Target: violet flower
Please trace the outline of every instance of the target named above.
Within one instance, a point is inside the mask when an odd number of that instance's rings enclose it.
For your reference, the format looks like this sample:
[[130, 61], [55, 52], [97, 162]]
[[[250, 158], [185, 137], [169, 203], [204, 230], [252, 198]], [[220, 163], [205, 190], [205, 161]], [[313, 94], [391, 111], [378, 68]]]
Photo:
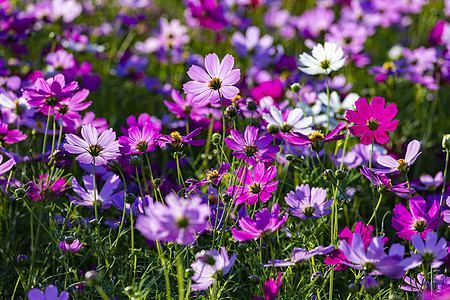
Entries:
[[213, 104], [217, 102], [222, 98], [231, 99], [239, 93], [239, 89], [234, 86], [240, 79], [240, 70], [236, 69], [232, 70], [234, 65], [234, 58], [228, 53], [220, 64], [219, 57], [215, 54], [208, 54], [205, 58], [205, 65], [206, 71], [200, 67], [195, 65], [191, 66], [187, 73], [193, 80], [184, 84], [183, 88], [186, 94], [194, 94], [193, 102], [201, 104], [205, 103], [209, 103]]
[[205, 290], [215, 283], [230, 271], [236, 259], [236, 253], [234, 253], [230, 259], [227, 253], [225, 247], [221, 247], [220, 252], [215, 249], [208, 251], [202, 251], [196, 254], [196, 261], [190, 265], [194, 272], [192, 279], [195, 283], [190, 286], [193, 291]]
[[205, 118], [207, 114], [207, 109], [205, 105], [200, 104], [193, 102], [194, 95], [188, 93], [185, 100], [178, 90], [172, 89], [171, 96], [174, 102], [166, 101], [165, 99], [164, 103], [167, 107], [169, 111], [176, 115], [177, 118], [190, 118], [195, 121], [199, 121]]
[[278, 203], [275, 203], [272, 207], [271, 212], [266, 208], [261, 209], [260, 211], [255, 214], [255, 220], [254, 220], [248, 216], [241, 217], [239, 221], [239, 226], [243, 229], [241, 230], [234, 228], [232, 230], [234, 240], [243, 241], [260, 238], [266, 238], [273, 232], [279, 229], [286, 221], [288, 217], [288, 210], [286, 210], [285, 216], [280, 219], [280, 207]]
[[174, 242], [186, 245], [194, 243], [197, 233], [206, 229], [207, 224], [207, 220], [210, 215], [210, 210], [207, 204], [203, 203], [202, 198], [195, 196], [191, 196], [190, 199], [179, 197], [174, 193], [171, 193], [165, 197], [166, 206], [158, 201], [147, 207], [145, 215], [140, 215], [137, 220], [136, 227], [146, 238], [153, 241], [158, 240], [169, 242]]
[[421, 153], [420, 151], [421, 142], [417, 141], [418, 140], [413, 140], [408, 144], [405, 159], [401, 159], [397, 160], [388, 155], [383, 155], [378, 157], [377, 160], [378, 164], [387, 168], [388, 169], [380, 169], [376, 171], [384, 173], [389, 173], [397, 171], [405, 175], [409, 170], [410, 167], [415, 161]]
[[305, 249], [299, 248], [294, 248], [291, 259], [289, 260], [278, 260], [270, 261], [266, 264], [262, 265], [265, 267], [269, 267], [273, 266], [278, 267], [284, 267], [293, 266], [301, 262], [308, 260], [313, 257], [317, 255], [323, 255], [328, 253], [334, 250], [334, 246], [332, 245], [327, 247], [319, 246], [309, 251]]
[[239, 159], [245, 159], [247, 164], [252, 165], [256, 165], [256, 158], [261, 161], [267, 162], [275, 160], [275, 153], [279, 152], [280, 147], [277, 145], [270, 145], [274, 137], [269, 133], [266, 134], [259, 138], [258, 137], [258, 133], [259, 129], [255, 127], [251, 126], [247, 126], [243, 136], [236, 130], [231, 130], [230, 132], [232, 139], [228, 137], [225, 138], [225, 142], [229, 148], [237, 152], [233, 152], [233, 156]]
[[28, 136], [18, 129], [14, 129], [10, 130], [8, 124], [6, 124], [0, 121], [0, 147], [2, 142], [4, 142], [8, 144], [12, 144], [25, 140]]
[[70, 252], [74, 253], [79, 251], [83, 245], [85, 243], [79, 241], [78, 239], [74, 239], [71, 243], [67, 243], [66, 241], [61, 241], [59, 244], [60, 247], [63, 252]]
[[215, 186], [218, 186], [223, 177], [228, 171], [230, 168], [230, 164], [223, 162], [220, 167], [219, 170], [213, 170], [215, 169], [208, 170], [206, 174], [206, 178], [204, 180], [198, 181], [189, 179], [185, 182], [191, 184], [191, 186], [187, 189], [188, 193], [194, 189], [207, 184], [211, 184]]
[[145, 195], [144, 198], [143, 198], [139, 196], [137, 197], [133, 204], [127, 203], [125, 203], [123, 195], [122, 197], [113, 197], [111, 200], [112, 204], [122, 212], [125, 206], [125, 213], [129, 215], [131, 211], [132, 212], [134, 217], [145, 213], [146, 208], [151, 206], [154, 202], [151, 196]]
[[95, 163], [95, 165], [105, 165], [111, 160], [119, 156], [119, 143], [116, 139], [116, 133], [111, 128], [98, 135], [97, 129], [90, 124], [82, 126], [81, 132], [82, 138], [74, 134], [67, 134], [66, 137], [67, 143], [64, 143], [64, 149], [71, 154], [79, 154], [76, 159], [81, 163], [90, 164]]
[[164, 147], [166, 144], [170, 143], [173, 148], [176, 149], [180, 148], [183, 144], [189, 144], [195, 146], [200, 146], [204, 144], [206, 140], [193, 140], [192, 138], [201, 134], [201, 128], [196, 129], [185, 136], [182, 136], [178, 131], [174, 131], [168, 135], [163, 135], [159, 136], [158, 141], [158, 145], [159, 143], [160, 147]]
[[[375, 185], [380, 193], [384, 193], [390, 191], [401, 194], [406, 195], [409, 193], [409, 190], [406, 182], [393, 186], [390, 179], [386, 175], [382, 173], [376, 172], [370, 169], [365, 166], [363, 166], [361, 170], [360, 169], [361, 173]], [[415, 192], [411, 187], [411, 193], [415, 193]]]
[[[431, 285], [429, 281], [422, 273], [418, 273], [415, 279], [408, 276], [403, 277], [405, 284], [399, 287], [403, 290], [415, 292], [420, 292], [431, 288]], [[439, 274], [433, 277], [433, 286], [436, 292], [440, 293], [449, 288], [450, 286], [450, 277], [446, 277], [444, 274]]]
[[50, 285], [45, 289], [45, 293], [43, 293], [40, 289], [36, 288], [29, 291], [27, 295], [29, 300], [35, 300], [33, 299], [40, 300], [68, 300], [69, 298], [69, 293], [66, 291], [62, 291], [58, 296], [58, 288], [52, 285]]
[[393, 210], [392, 226], [397, 232], [396, 234], [400, 237], [406, 240], [411, 240], [412, 235], [419, 234], [424, 240], [428, 233], [436, 229], [438, 225], [439, 214], [440, 206], [438, 201], [432, 202], [431, 207], [427, 210], [427, 203], [422, 197], [418, 196], [410, 199], [409, 202], [409, 212], [401, 203], [397, 204]]
[[89, 94], [89, 90], [84, 89], [74, 94], [72, 97], [65, 98], [61, 100], [56, 108], [55, 119], [60, 121], [61, 117], [65, 122], [69, 122], [74, 119], [81, 118], [80, 114], [77, 112], [87, 109], [92, 103], [93, 101], [83, 102]]
[[49, 174], [43, 174], [45, 175], [40, 175], [38, 181], [30, 183], [30, 187], [27, 192], [27, 194], [31, 199], [33, 201], [40, 201], [47, 200], [52, 198], [56, 198], [64, 192], [66, 188], [66, 180], [63, 178], [52, 179], [52, 178], [48, 179]]
[[235, 201], [235, 205], [239, 205], [243, 203], [247, 205], [253, 204], [259, 201], [264, 203], [268, 201], [272, 195], [271, 195], [276, 189], [279, 180], [271, 182], [277, 174], [277, 170], [276, 166], [272, 166], [266, 169], [264, 163], [258, 162], [251, 172], [247, 167], [241, 167], [236, 176], [240, 181], [242, 177], [242, 184], [239, 185], [229, 186], [227, 192]]
[[444, 263], [443, 262], [442, 259], [448, 255], [448, 250], [447, 241], [442, 237], [438, 240], [438, 236], [436, 232], [429, 232], [425, 238], [425, 242], [419, 234], [413, 235], [411, 239], [412, 244], [416, 250], [416, 253], [412, 253], [410, 257], [406, 258], [403, 263], [403, 265], [407, 270], [412, 269], [422, 264], [429, 264], [433, 268], [437, 268]]
[[312, 117], [308, 117], [304, 118], [303, 111], [299, 108], [290, 111], [286, 111], [288, 116], [285, 118], [277, 107], [271, 105], [270, 110], [270, 114], [264, 113], [263, 118], [269, 125], [273, 125], [275, 126], [284, 133], [293, 132], [297, 132], [303, 134], [309, 134], [313, 131], [311, 129], [312, 121]]
[[308, 218], [317, 219], [324, 215], [331, 213], [329, 209], [333, 203], [333, 199], [327, 201], [327, 190], [320, 188], [314, 188], [310, 189], [309, 183], [305, 185], [297, 186], [295, 192], [291, 191], [285, 198], [286, 203], [288, 204], [293, 215], [302, 219], [303, 220], [307, 220]]

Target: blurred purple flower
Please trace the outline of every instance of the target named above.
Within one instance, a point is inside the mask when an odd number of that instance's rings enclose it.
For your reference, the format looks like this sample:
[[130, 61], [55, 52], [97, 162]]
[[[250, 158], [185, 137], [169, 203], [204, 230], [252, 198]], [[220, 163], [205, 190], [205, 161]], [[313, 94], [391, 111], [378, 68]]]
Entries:
[[28, 294], [28, 299], [31, 300], [68, 300], [69, 298], [69, 293], [66, 291], [62, 291], [58, 296], [58, 288], [52, 285], [50, 285], [45, 289], [45, 293], [43, 293], [40, 289], [36, 288], [29, 291]]
[[443, 262], [442, 259], [448, 255], [448, 250], [447, 241], [442, 237], [438, 240], [438, 236], [436, 232], [429, 232], [425, 238], [425, 242], [419, 234], [414, 235], [411, 237], [411, 241], [416, 251], [409, 257], [404, 260], [403, 265], [407, 270], [412, 269], [423, 264], [429, 265], [433, 268], [437, 268], [444, 263]]
[[327, 247], [319, 246], [309, 251], [305, 249], [299, 248], [294, 248], [291, 259], [289, 260], [280, 260], [270, 261], [266, 264], [262, 265], [265, 267], [269, 267], [273, 266], [278, 267], [284, 267], [293, 266], [304, 261], [308, 260], [313, 257], [317, 255], [323, 255], [328, 253], [334, 250], [334, 246], [332, 245]]
[[295, 192], [291, 191], [285, 198], [286, 203], [288, 204], [293, 215], [307, 221], [308, 218], [317, 219], [331, 212], [329, 209], [333, 203], [333, 199], [327, 201], [327, 190], [320, 188], [315, 188], [310, 189], [309, 183], [305, 185], [297, 186]]

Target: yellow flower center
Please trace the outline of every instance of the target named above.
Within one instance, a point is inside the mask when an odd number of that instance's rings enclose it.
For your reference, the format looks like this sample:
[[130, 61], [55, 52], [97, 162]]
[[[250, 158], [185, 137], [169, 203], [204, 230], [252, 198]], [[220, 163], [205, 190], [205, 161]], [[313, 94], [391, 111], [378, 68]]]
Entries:
[[217, 90], [219, 90], [221, 87], [221, 82], [219, 78], [212, 78], [209, 84], [210, 89]]
[[309, 135], [309, 139], [315, 141], [322, 140], [324, 139], [324, 135], [320, 132], [322, 131], [316, 131], [314, 132]]
[[216, 179], [219, 175], [217, 170], [212, 170], [207, 172], [207, 180], [211, 183], [215, 182], [214, 181], [214, 179]]
[[389, 71], [393, 71], [397, 68], [395, 68], [395, 64], [392, 62], [386, 62], [381, 66], [385, 69]]
[[325, 70], [329, 68], [330, 66], [330, 61], [326, 59], [327, 60], [325, 60], [320, 63], [320, 67]]
[[182, 137], [181, 136], [179, 132], [177, 131], [173, 131], [175, 132], [170, 133], [170, 135], [174, 140], [175, 138], [175, 142], [181, 142]]

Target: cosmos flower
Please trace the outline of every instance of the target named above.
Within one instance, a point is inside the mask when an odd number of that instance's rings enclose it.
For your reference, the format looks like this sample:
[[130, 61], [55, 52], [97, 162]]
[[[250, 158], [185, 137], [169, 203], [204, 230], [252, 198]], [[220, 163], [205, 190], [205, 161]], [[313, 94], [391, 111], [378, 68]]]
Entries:
[[385, 99], [381, 97], [374, 97], [370, 105], [365, 98], [361, 98], [356, 101], [355, 104], [357, 111], [347, 110], [346, 119], [350, 122], [355, 123], [349, 129], [353, 136], [361, 136], [361, 144], [371, 144], [374, 138], [378, 143], [383, 144], [387, 143], [390, 140], [386, 132], [395, 130], [398, 124], [398, 120], [392, 120], [398, 112], [396, 105], [392, 103], [385, 108]]
[[281, 285], [281, 281], [282, 275], [280, 271], [277, 276], [277, 281], [276, 281], [272, 278], [271, 278], [264, 284], [263, 289], [265, 297], [263, 298], [259, 297], [255, 297], [250, 300], [275, 300], [277, 296], [278, 291]]
[[207, 114], [207, 109], [205, 105], [198, 104], [193, 102], [194, 95], [188, 93], [185, 100], [178, 90], [172, 89], [171, 95], [173, 102], [165, 100], [164, 103], [167, 107], [169, 111], [176, 115], [177, 118], [189, 118], [195, 121], [199, 121], [205, 118]]
[[202, 251], [196, 254], [196, 261], [190, 265], [194, 272], [192, 279], [195, 283], [190, 286], [193, 291], [205, 290], [215, 283], [230, 271], [236, 259], [236, 253], [234, 253], [230, 259], [227, 253], [225, 247], [221, 247], [220, 252], [215, 249], [208, 251]]
[[205, 58], [205, 65], [206, 71], [200, 67], [195, 65], [191, 66], [187, 73], [193, 81], [190, 81], [184, 84], [183, 89], [188, 94], [194, 94], [193, 102], [201, 104], [206, 103], [215, 104], [220, 98], [231, 99], [239, 93], [239, 89], [234, 86], [240, 79], [240, 70], [236, 69], [232, 70], [234, 65], [234, 59], [232, 55], [227, 54], [221, 62], [216, 54], [208, 54]]
[[299, 65], [299, 69], [303, 72], [310, 75], [325, 74], [329, 74], [333, 71], [336, 71], [343, 67], [345, 63], [347, 57], [344, 57], [344, 54], [342, 48], [333, 43], [325, 42], [324, 47], [321, 43], [314, 46], [312, 52], [312, 56], [306, 53], [300, 54]]
[[230, 132], [232, 139], [228, 137], [225, 140], [225, 142], [230, 149], [237, 151], [232, 154], [239, 159], [245, 159], [248, 164], [252, 165], [256, 165], [256, 158], [263, 162], [271, 161], [275, 161], [275, 153], [279, 152], [279, 145], [270, 145], [273, 139], [272, 134], [268, 133], [264, 135], [258, 139], [258, 133], [259, 129], [255, 127], [251, 126], [247, 126], [244, 133], [244, 137], [236, 130], [231, 130]]
[[178, 131], [174, 131], [169, 134], [171, 135], [163, 135], [159, 136], [158, 140], [158, 144], [162, 147], [169, 143], [170, 143], [172, 147], [176, 149], [180, 147], [184, 144], [189, 144], [195, 146], [200, 146], [204, 144], [206, 140], [193, 140], [192, 138], [201, 134], [201, 128], [198, 128], [196, 129], [185, 136], [182, 136]]
[[[426, 290], [431, 288], [431, 285], [429, 281], [422, 273], [417, 273], [416, 279], [406, 276], [403, 279], [405, 284], [400, 287], [402, 290], [409, 291], [418, 292]], [[450, 277], [446, 277], [446, 276], [442, 274], [437, 274], [439, 275], [434, 276], [433, 281], [434, 290], [440, 293], [444, 290], [450, 288]], [[433, 300], [437, 300], [436, 298], [432, 298]], [[447, 297], [442, 299], [448, 299]]]
[[334, 250], [334, 246], [332, 244], [331, 246], [323, 247], [324, 246], [319, 246], [309, 251], [305, 249], [299, 248], [294, 248], [291, 259], [289, 260], [280, 260], [270, 261], [266, 264], [262, 265], [265, 267], [272, 267], [270, 266], [281, 267], [293, 266], [299, 263], [308, 260], [313, 257], [317, 255], [321, 255], [326, 254]]
[[207, 204], [202, 204], [202, 198], [195, 196], [191, 196], [190, 199], [179, 197], [174, 193], [171, 193], [165, 197], [166, 206], [160, 202], [156, 202], [146, 209], [146, 214], [138, 216], [136, 227], [146, 238], [153, 241], [158, 240], [168, 242], [174, 242], [186, 245], [191, 244], [195, 241], [197, 233], [206, 229], [207, 224], [207, 220], [210, 215], [210, 210]]
[[8, 144], [12, 144], [25, 140], [28, 136], [18, 129], [14, 129], [10, 130], [8, 124], [6, 124], [0, 121], [0, 147], [2, 142], [4, 142]]
[[74, 253], [79, 251], [83, 245], [85, 243], [79, 241], [78, 239], [72, 239], [69, 244], [68, 238], [67, 240], [66, 238], [65, 241], [61, 241], [59, 244], [60, 247], [63, 252], [70, 252]]
[[43, 174], [45, 175], [40, 175], [38, 180], [30, 183], [30, 187], [27, 192], [27, 195], [34, 201], [41, 201], [50, 199], [55, 198], [61, 195], [65, 191], [66, 187], [66, 180], [63, 178], [55, 178], [57, 179], [49, 178], [49, 174]]
[[251, 172], [247, 167], [241, 167], [236, 176], [240, 181], [242, 177], [242, 184], [239, 185], [229, 186], [227, 192], [235, 201], [235, 205], [239, 205], [243, 203], [247, 205], [253, 204], [260, 201], [264, 203], [268, 201], [272, 195], [271, 195], [276, 189], [279, 180], [271, 182], [277, 174], [277, 170], [276, 166], [272, 166], [266, 169], [264, 163], [258, 162]]
[[61, 117], [65, 122], [69, 122], [74, 119], [81, 118], [80, 114], [77, 112], [87, 109], [92, 103], [92, 101], [83, 102], [89, 94], [89, 90], [85, 89], [77, 92], [72, 97], [68, 97], [61, 100], [55, 110], [55, 119], [60, 121]]
[[295, 192], [291, 191], [285, 198], [286, 203], [288, 204], [293, 215], [305, 220], [308, 218], [316, 219], [331, 212], [329, 209], [333, 203], [333, 199], [327, 201], [327, 193], [325, 189], [319, 188], [315, 188], [310, 189], [309, 183], [305, 185], [297, 186]]
[[248, 216], [241, 217], [239, 220], [239, 225], [243, 230], [239, 230], [235, 228], [232, 229], [233, 237], [235, 240], [242, 241], [261, 238], [266, 238], [273, 232], [279, 229], [286, 221], [288, 217], [288, 209], [284, 216], [280, 220], [280, 207], [278, 203], [275, 203], [272, 207], [271, 213], [266, 207], [262, 209], [255, 214], [255, 220], [254, 220]]
[[10, 170], [15, 164], [16, 163], [14, 159], [12, 158], [2, 164], [1, 164], [3, 160], [3, 156], [0, 155], [0, 176], [4, 174]]
[[401, 159], [397, 160], [388, 155], [382, 155], [377, 158], [377, 162], [382, 166], [386, 167], [388, 169], [380, 169], [376, 171], [385, 173], [389, 173], [397, 171], [405, 175], [409, 170], [410, 167], [415, 161], [421, 153], [419, 151], [422, 143], [416, 140], [413, 140], [408, 144], [405, 159]]
[[128, 155], [131, 154], [140, 154], [150, 152], [153, 150], [158, 141], [159, 133], [159, 128], [150, 122], [146, 122], [142, 129], [136, 126], [131, 126], [127, 131], [127, 136], [123, 136], [119, 137], [119, 142], [124, 149], [123, 152]]
[[189, 179], [185, 182], [190, 184], [192, 185], [187, 189], [188, 192], [196, 188], [207, 184], [211, 184], [215, 186], [218, 186], [223, 177], [228, 171], [230, 168], [230, 164], [223, 162], [220, 167], [218, 171], [213, 169], [207, 171], [205, 179], [200, 181], [192, 180]]
[[412, 244], [417, 252], [412, 253], [410, 257], [406, 258], [403, 264], [407, 269], [412, 269], [422, 264], [429, 264], [433, 268], [437, 268], [444, 263], [443, 262], [442, 259], [448, 255], [448, 248], [447, 241], [442, 237], [438, 240], [438, 236], [436, 232], [429, 232], [426, 237], [424, 242], [420, 234], [412, 235], [411, 240]]
[[106, 181], [100, 193], [98, 192], [99, 188], [99, 182], [96, 182], [96, 186], [94, 191], [93, 180], [93, 174], [89, 175], [83, 176], [83, 181], [85, 188], [82, 187], [74, 177], [72, 180], [72, 188], [79, 198], [74, 196], [69, 195], [69, 199], [75, 204], [89, 207], [93, 207], [95, 202], [94, 199], [94, 194], [97, 201], [97, 205], [105, 209], [109, 208], [111, 206], [113, 199], [118, 198], [124, 198], [124, 191], [116, 192], [118, 193], [113, 194], [118, 187], [121, 182], [118, 175], [111, 175]]
[[111, 160], [119, 156], [119, 143], [116, 139], [116, 134], [111, 128], [102, 132], [100, 137], [97, 132], [97, 129], [90, 124], [82, 126], [81, 132], [82, 138], [74, 134], [67, 134], [66, 137], [67, 143], [64, 143], [64, 149], [71, 154], [78, 154], [77, 159], [80, 163], [89, 164], [95, 163], [95, 165], [105, 165]]
[[270, 114], [264, 113], [263, 118], [269, 125], [273, 125], [275, 126], [284, 133], [293, 132], [298, 132], [302, 134], [309, 134], [313, 131], [310, 128], [312, 124], [312, 117], [303, 118], [303, 111], [299, 108], [289, 111], [285, 111], [289, 113], [287, 113], [287, 118], [283, 116], [280, 110], [275, 106], [270, 106]]
[[[361, 173], [377, 187], [380, 193], [385, 193], [388, 191], [390, 191], [401, 194], [408, 195], [410, 190], [408, 189], [406, 182], [396, 185], [392, 185], [391, 181], [385, 174], [371, 170], [364, 165], [360, 170]], [[411, 187], [411, 193], [415, 193], [415, 192]]]
[[58, 288], [52, 285], [50, 285], [45, 289], [45, 293], [43, 293], [40, 289], [36, 288], [29, 291], [28, 294], [28, 299], [45, 300], [68, 300], [69, 298], [69, 293], [66, 291], [62, 291], [58, 296]]

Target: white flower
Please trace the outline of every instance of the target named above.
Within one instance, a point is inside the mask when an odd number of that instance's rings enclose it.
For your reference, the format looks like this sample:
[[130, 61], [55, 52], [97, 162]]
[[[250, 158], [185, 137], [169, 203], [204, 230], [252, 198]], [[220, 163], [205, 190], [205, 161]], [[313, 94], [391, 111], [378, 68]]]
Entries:
[[319, 44], [313, 47], [312, 56], [306, 53], [302, 53], [299, 60], [300, 64], [299, 69], [303, 72], [310, 75], [325, 74], [329, 74], [333, 71], [339, 70], [344, 64], [347, 57], [344, 54], [342, 48], [333, 43], [325, 42], [325, 45]]
[[270, 114], [264, 113], [263, 117], [266, 122], [275, 126], [283, 132], [285, 133], [293, 131], [294, 132], [298, 132], [307, 135], [313, 132], [310, 128], [312, 124], [312, 117], [303, 118], [303, 111], [299, 108], [290, 111], [286, 121], [283, 116], [280, 110], [273, 105], [270, 109]]
[[[355, 102], [359, 99], [359, 95], [355, 93], [351, 93], [347, 95], [345, 99], [341, 103], [340, 97], [336, 91], [333, 91], [330, 95], [330, 102], [329, 100], [330, 107], [330, 111], [332, 114], [332, 116], [338, 115], [343, 116], [347, 110], [353, 110], [355, 107]], [[328, 104], [328, 98], [326, 93], [320, 93], [318, 96], [318, 100], [326, 107], [323, 107], [323, 112], [326, 112], [326, 108]]]

